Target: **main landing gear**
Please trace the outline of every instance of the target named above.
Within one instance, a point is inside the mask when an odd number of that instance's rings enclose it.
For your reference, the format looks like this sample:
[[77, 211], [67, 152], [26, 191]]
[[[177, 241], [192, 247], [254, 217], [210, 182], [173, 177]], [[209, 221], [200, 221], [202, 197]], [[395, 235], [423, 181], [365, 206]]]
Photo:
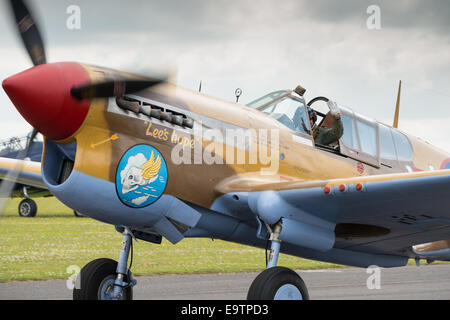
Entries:
[[[134, 280], [128, 266], [128, 260], [132, 244], [133, 235], [129, 229], [125, 228], [121, 230], [117, 230], [123, 233], [123, 241], [119, 261], [103, 258], [94, 260], [90, 262], [82, 268], [75, 285], [73, 292], [73, 300], [131, 300], [133, 296], [133, 286], [136, 285], [136, 280]], [[305, 284], [297, 273], [287, 268], [276, 266], [281, 246], [281, 242], [278, 238], [281, 231], [281, 221], [273, 226], [273, 230], [268, 226], [270, 233], [271, 248], [266, 270], [259, 274], [250, 286], [247, 297], [248, 300], [309, 300], [309, 295]]]
[[132, 250], [132, 233], [124, 227], [123, 232], [123, 241], [119, 261], [117, 262], [113, 260], [104, 258], [94, 260], [90, 262], [82, 268], [78, 277], [73, 293], [73, 300], [132, 300], [133, 294], [132, 287], [136, 284], [136, 280], [132, 278], [132, 275], [128, 267], [128, 261], [130, 250]]
[[306, 286], [302, 279], [297, 273], [290, 269], [276, 266], [281, 246], [281, 242], [278, 238], [281, 231], [281, 222], [279, 222], [273, 226], [273, 230], [268, 224], [267, 227], [270, 232], [271, 249], [267, 265], [267, 269], [259, 274], [252, 283], [248, 291], [247, 300], [309, 300], [309, 295]]

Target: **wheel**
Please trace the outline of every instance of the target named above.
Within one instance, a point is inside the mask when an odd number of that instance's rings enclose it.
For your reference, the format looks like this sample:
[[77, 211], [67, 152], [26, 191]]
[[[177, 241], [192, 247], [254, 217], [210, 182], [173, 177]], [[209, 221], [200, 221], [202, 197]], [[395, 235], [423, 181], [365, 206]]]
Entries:
[[37, 212], [37, 205], [35, 201], [31, 199], [25, 198], [27, 199], [24, 199], [19, 203], [18, 210], [19, 215], [23, 217], [35, 217]]
[[81, 213], [75, 210], [73, 210], [75, 218], [76, 217], [84, 217], [86, 216]]
[[[77, 283], [80, 287], [75, 286], [73, 293], [73, 300], [112, 300], [111, 294], [114, 287], [114, 282], [116, 278], [116, 274], [117, 262], [113, 260], [105, 258], [97, 259], [90, 262], [82, 268], [78, 276]], [[124, 288], [124, 294], [121, 296], [122, 300], [132, 300], [132, 287]]]
[[247, 300], [309, 300], [309, 295], [305, 284], [299, 275], [292, 270], [284, 267], [272, 267], [261, 272], [255, 279], [251, 285], [247, 296]]

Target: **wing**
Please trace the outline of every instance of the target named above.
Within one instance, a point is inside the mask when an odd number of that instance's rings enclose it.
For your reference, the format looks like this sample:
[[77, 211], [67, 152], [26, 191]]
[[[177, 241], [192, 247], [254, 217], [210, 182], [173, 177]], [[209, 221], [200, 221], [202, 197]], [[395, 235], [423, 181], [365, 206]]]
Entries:
[[154, 159], [154, 153], [152, 152], [151, 156], [148, 162], [145, 163], [142, 167], [142, 175], [144, 179], [148, 180], [155, 176], [159, 171], [160, 169], [161, 163], [161, 159], [159, 155], [157, 157], [156, 162]]
[[[440, 171], [420, 172], [360, 177], [355, 178], [304, 182], [300, 181], [268, 181], [264, 183], [256, 178], [243, 181], [237, 179], [228, 181], [219, 187], [224, 191], [229, 191], [238, 185], [248, 190], [235, 190], [248, 197], [248, 210], [270, 223], [283, 219], [283, 228], [287, 228], [284, 241], [316, 250], [322, 251], [324, 256], [328, 250], [334, 249], [377, 255], [450, 260], [450, 250], [444, 240], [450, 239], [450, 169]], [[436, 251], [423, 251], [423, 246], [412, 248], [416, 245], [437, 242]]]
[[0, 179], [8, 179], [8, 176], [10, 173], [19, 171], [17, 179], [17, 183], [31, 186], [44, 189], [48, 189], [44, 182], [42, 178], [41, 171], [41, 163], [33, 161], [28, 161], [13, 159], [0, 157]]

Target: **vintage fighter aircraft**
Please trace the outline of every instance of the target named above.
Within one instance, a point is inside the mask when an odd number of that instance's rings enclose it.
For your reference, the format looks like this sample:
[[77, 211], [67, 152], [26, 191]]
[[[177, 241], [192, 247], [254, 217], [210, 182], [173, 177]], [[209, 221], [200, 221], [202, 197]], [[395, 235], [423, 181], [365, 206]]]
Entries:
[[[6, 188], [0, 188], [0, 198], [6, 203], [7, 200], [3, 197], [10, 198], [24, 198], [18, 205], [18, 214], [22, 217], [35, 217], [38, 210], [38, 204], [32, 199], [38, 197], [51, 197], [53, 196], [42, 180], [30, 180], [22, 176], [16, 176], [14, 180], [15, 184], [10, 186], [2, 185]], [[21, 158], [21, 153], [29, 142], [29, 136], [23, 137], [13, 137], [0, 142], [1, 149], [0, 152], [0, 179], [7, 177], [11, 174], [11, 169], [14, 169], [15, 163], [9, 159]], [[27, 159], [36, 162], [40, 162], [42, 155], [43, 145], [43, 141], [35, 141], [30, 145], [30, 149], [27, 153]], [[83, 214], [74, 210], [73, 212], [76, 217], [84, 217]], [[1, 193], [6, 189], [5, 194]]]
[[[29, 185], [21, 183], [20, 179], [18, 178], [15, 185], [10, 193], [4, 195], [0, 194], [0, 199], [2, 196], [24, 198], [18, 205], [18, 212], [21, 217], [35, 217], [38, 209], [36, 202], [31, 197], [38, 197], [53, 196], [51, 194], [42, 182], [38, 185]], [[0, 158], [9, 158], [16, 159], [24, 148], [28, 143], [28, 136], [23, 137], [12, 137], [0, 142], [1, 149], [0, 154]], [[32, 161], [40, 161], [42, 155], [43, 141], [38, 141], [33, 143], [28, 153], [27, 158]], [[6, 163], [0, 163], [0, 179], [3, 177], [8, 175], [9, 171], [8, 167]]]
[[[174, 85], [160, 77], [151, 78], [75, 62], [47, 63], [43, 44], [35, 22], [22, 1], [11, 1], [20, 33], [35, 66], [3, 80], [3, 88], [24, 118], [45, 137], [42, 163], [14, 160], [21, 165], [20, 176], [43, 181], [50, 192], [68, 206], [98, 220], [115, 226], [124, 236], [118, 262], [101, 258], [88, 263], [81, 271], [74, 294], [74, 299], [130, 299], [135, 281], [127, 265], [133, 237], [158, 244], [164, 237], [174, 244], [186, 237], [208, 237], [264, 248], [270, 244], [270, 253], [266, 268], [253, 282], [248, 293], [248, 299], [309, 299], [307, 288], [298, 273], [276, 265], [279, 252], [310, 259], [361, 267], [376, 265], [382, 267], [404, 266], [409, 259], [450, 260], [449, 212], [450, 155], [415, 137], [361, 115], [346, 107], [339, 106], [345, 133], [334, 146], [316, 145], [311, 134], [308, 107], [314, 109], [316, 101], [329, 99], [321, 96], [306, 102], [302, 90], [275, 91], [245, 106], [218, 99]], [[329, 114], [317, 113], [323, 118], [319, 125], [329, 126]]]

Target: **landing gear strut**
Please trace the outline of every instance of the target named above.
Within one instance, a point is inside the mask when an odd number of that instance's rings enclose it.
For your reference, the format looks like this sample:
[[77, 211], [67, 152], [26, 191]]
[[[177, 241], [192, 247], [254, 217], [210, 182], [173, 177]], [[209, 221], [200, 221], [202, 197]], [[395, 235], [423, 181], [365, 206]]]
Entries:
[[84, 217], [86, 216], [81, 213], [75, 210], [73, 210], [74, 216], [77, 217]]
[[77, 283], [79, 286], [74, 288], [73, 295], [73, 300], [132, 300], [133, 294], [132, 287], [136, 284], [136, 280], [133, 279], [130, 271], [127, 266], [130, 250], [132, 246], [132, 233], [126, 227], [123, 231], [123, 239], [119, 262], [113, 260], [104, 258], [94, 260], [84, 266], [78, 276]]
[[282, 224], [281, 221], [271, 227], [266, 225], [270, 233], [271, 248], [267, 265], [267, 269], [259, 274], [252, 283], [249, 289], [247, 297], [248, 300], [309, 300], [309, 295], [306, 286], [302, 279], [297, 273], [290, 269], [283, 267], [277, 267], [277, 263], [281, 245], [281, 240], [277, 239], [281, 231]]

